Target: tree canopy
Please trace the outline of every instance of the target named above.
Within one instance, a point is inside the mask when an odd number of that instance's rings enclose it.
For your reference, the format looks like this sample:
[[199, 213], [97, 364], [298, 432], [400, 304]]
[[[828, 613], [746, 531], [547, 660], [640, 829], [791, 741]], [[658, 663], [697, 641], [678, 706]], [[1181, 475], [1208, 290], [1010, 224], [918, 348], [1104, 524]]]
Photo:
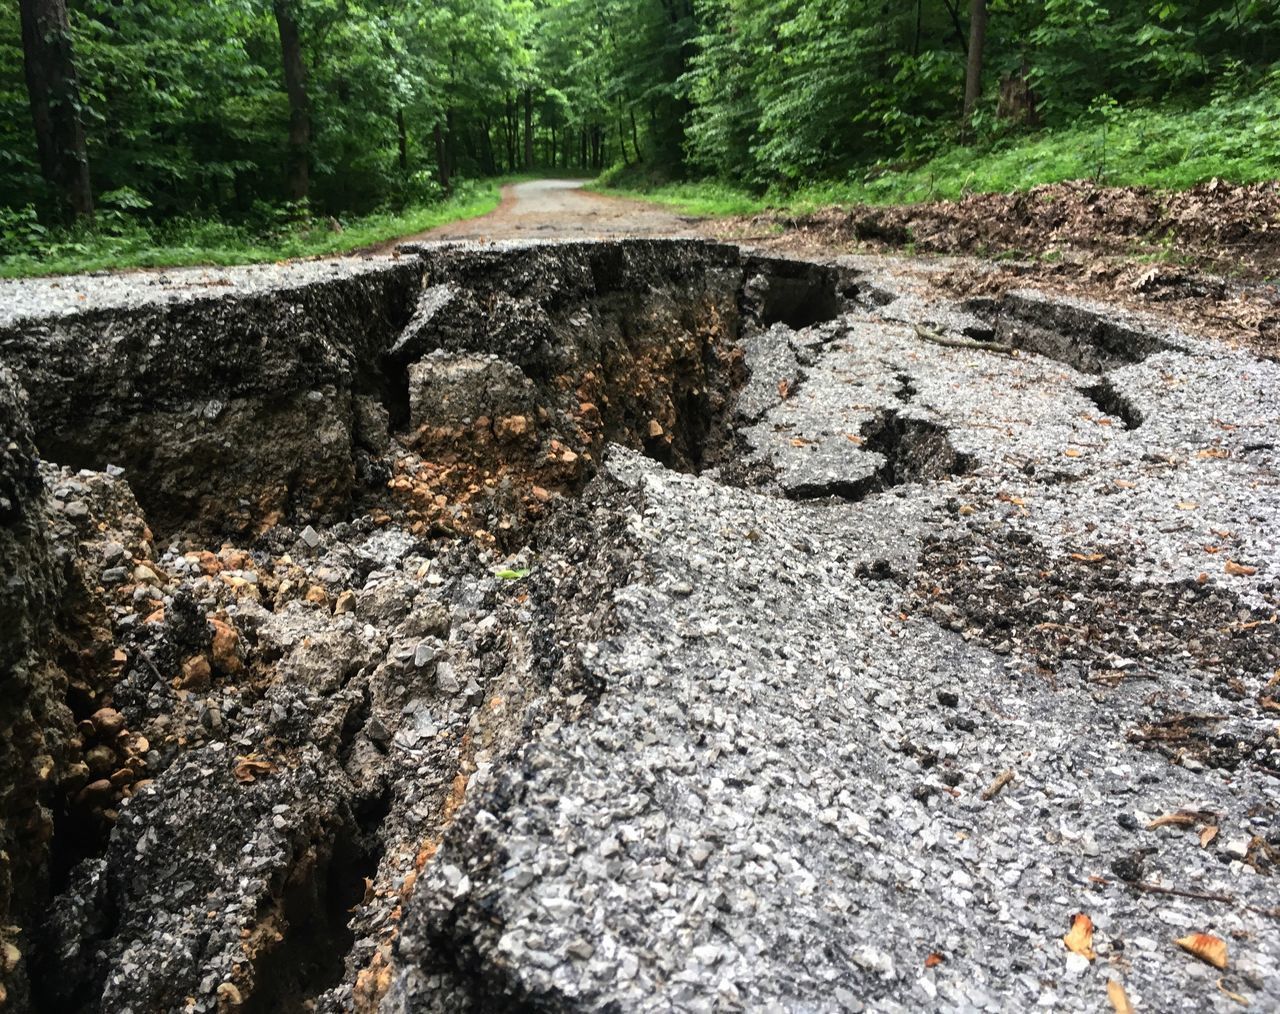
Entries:
[[[84, 165], [96, 205], [157, 218], [180, 215], [249, 216], [305, 199], [313, 214], [355, 213], [433, 200], [458, 178], [540, 169], [594, 172], [613, 164], [647, 163], [669, 174], [708, 174], [761, 187], [841, 176], [873, 164], [918, 159], [960, 139], [1065, 122], [1106, 103], [1199, 102], [1217, 90], [1260, 88], [1280, 56], [1280, 6], [1272, 0], [925, 0], [902, 4], [872, 0], [128, 0], [23, 0], [0, 10], [0, 208], [37, 207], [48, 219], [88, 213], [67, 182]], [[973, 15], [979, 8], [988, 21], [971, 117], [962, 117]]]

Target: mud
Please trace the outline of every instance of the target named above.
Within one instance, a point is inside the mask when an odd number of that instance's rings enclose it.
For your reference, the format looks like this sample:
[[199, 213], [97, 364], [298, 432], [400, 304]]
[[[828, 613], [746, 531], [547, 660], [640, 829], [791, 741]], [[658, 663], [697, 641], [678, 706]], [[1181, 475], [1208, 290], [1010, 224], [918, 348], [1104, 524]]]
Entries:
[[[19, 1011], [871, 1009], [1095, 1008], [1115, 975], [1151, 1010], [1202, 1007], [1214, 984], [1158, 941], [1170, 925], [1229, 935], [1234, 959], [1225, 986], [1264, 1007], [1277, 999], [1272, 896], [1276, 768], [1276, 372], [1274, 365], [1103, 303], [1027, 291], [971, 292], [954, 301], [856, 258], [812, 261], [699, 241], [404, 246], [397, 257], [288, 268], [177, 272], [132, 291], [113, 278], [18, 286], [0, 322], [0, 545], [5, 563], [0, 650], [0, 1006]], [[1132, 860], [1134, 828], [1191, 800], [1222, 829], [1213, 845], [1152, 837], [1141, 877], [1112, 878]], [[1066, 962], [1060, 937], [1080, 909], [1100, 925], [1098, 964]], [[981, 793], [1003, 767], [1019, 771], [996, 803]], [[940, 345], [922, 335], [996, 343], [1004, 352]]]

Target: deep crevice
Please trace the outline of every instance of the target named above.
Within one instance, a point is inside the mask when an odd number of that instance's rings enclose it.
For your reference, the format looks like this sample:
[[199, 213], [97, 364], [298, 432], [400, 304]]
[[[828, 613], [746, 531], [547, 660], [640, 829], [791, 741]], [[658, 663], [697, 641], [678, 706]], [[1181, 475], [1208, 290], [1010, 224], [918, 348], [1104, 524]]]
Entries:
[[1142, 425], [1144, 418], [1142, 414], [1127, 397], [1118, 391], [1110, 380], [1104, 377], [1095, 384], [1079, 388], [1080, 393], [1093, 402], [1103, 414], [1120, 420], [1127, 429], [1135, 429]]
[[861, 427], [862, 450], [880, 454], [884, 460], [872, 474], [856, 480], [839, 480], [794, 486], [786, 492], [791, 499], [800, 500], [835, 498], [854, 502], [896, 486], [931, 481], [968, 472], [975, 464], [970, 456], [955, 450], [944, 427], [929, 420], [903, 416], [894, 408], [881, 412]]

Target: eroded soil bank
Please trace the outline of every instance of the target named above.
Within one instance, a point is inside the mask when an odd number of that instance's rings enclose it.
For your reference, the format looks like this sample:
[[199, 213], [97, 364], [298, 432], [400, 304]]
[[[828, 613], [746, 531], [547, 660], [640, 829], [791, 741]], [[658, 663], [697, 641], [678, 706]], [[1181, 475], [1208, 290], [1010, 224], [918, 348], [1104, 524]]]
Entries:
[[[0, 322], [0, 544], [5, 562], [0, 653], [0, 977], [7, 1009], [40, 1011], [654, 1009], [1097, 1009], [1114, 978], [1146, 1009], [1200, 1009], [1230, 990], [1265, 1008], [1280, 1002], [1274, 875], [1277, 862], [1277, 441], [1280, 368], [1111, 307], [1030, 292], [939, 300], [853, 259], [810, 264], [689, 240], [408, 248], [397, 258], [281, 267], [18, 284]], [[1225, 972], [1199, 963], [1172, 943], [1191, 931], [1223, 937], [1232, 956]], [[1096, 924], [1092, 961], [1061, 944], [1077, 911]]]

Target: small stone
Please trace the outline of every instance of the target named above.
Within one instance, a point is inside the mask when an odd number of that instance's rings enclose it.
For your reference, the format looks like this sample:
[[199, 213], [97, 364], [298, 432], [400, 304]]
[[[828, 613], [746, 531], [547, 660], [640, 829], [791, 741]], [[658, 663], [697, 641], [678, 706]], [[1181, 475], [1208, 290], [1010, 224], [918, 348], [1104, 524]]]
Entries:
[[238, 633], [232, 625], [222, 620], [214, 619], [210, 621], [213, 628], [211, 651], [213, 664], [222, 674], [231, 675], [239, 673], [244, 667], [237, 650], [239, 639]]
[[142, 584], [154, 584], [159, 583], [159, 579], [156, 573], [150, 567], [140, 564], [134, 568], [132, 575], [135, 582]]
[[664, 430], [661, 424], [655, 419], [651, 419], [648, 424], [648, 436], [652, 439], [656, 439], [661, 438], [664, 434]]
[[128, 575], [128, 570], [124, 567], [117, 566], [104, 569], [102, 573], [102, 581], [106, 584], [118, 584], [124, 582]]
[[311, 525], [307, 525], [300, 534], [301, 540], [310, 548], [314, 549], [319, 545], [320, 537], [318, 533]]
[[69, 517], [76, 519], [86, 518], [89, 514], [89, 510], [87, 506], [83, 501], [75, 500], [66, 503], [64, 509], [64, 513]]
[[420, 641], [414, 650], [413, 659], [415, 667], [421, 668], [427, 665], [435, 659], [436, 655], [435, 647], [429, 641]]
[[182, 666], [182, 674], [176, 682], [179, 689], [202, 690], [207, 689], [211, 683], [212, 671], [208, 659], [203, 655], [197, 655], [186, 660]]
[[507, 441], [519, 439], [530, 432], [530, 424], [528, 418], [523, 415], [512, 415], [498, 420], [496, 424], [496, 432], [499, 438]]
[[346, 590], [340, 594], [335, 605], [334, 611], [335, 615], [341, 615], [354, 612], [356, 607], [356, 596], [353, 590]]
[[327, 606], [328, 600], [328, 596], [324, 588], [319, 585], [312, 585], [307, 591], [304, 597], [306, 601], [316, 605]]
[[120, 734], [125, 728], [125, 719], [118, 711], [112, 708], [102, 708], [95, 712], [90, 719], [96, 734], [105, 740], [112, 740]]
[[953, 708], [959, 706], [959, 696], [955, 692], [946, 690], [939, 690], [936, 695], [939, 703], [946, 707]]
[[236, 985], [228, 981], [225, 981], [218, 985], [216, 992], [217, 997], [220, 1003], [233, 1007], [237, 1007], [242, 1005], [242, 996], [240, 991]]

